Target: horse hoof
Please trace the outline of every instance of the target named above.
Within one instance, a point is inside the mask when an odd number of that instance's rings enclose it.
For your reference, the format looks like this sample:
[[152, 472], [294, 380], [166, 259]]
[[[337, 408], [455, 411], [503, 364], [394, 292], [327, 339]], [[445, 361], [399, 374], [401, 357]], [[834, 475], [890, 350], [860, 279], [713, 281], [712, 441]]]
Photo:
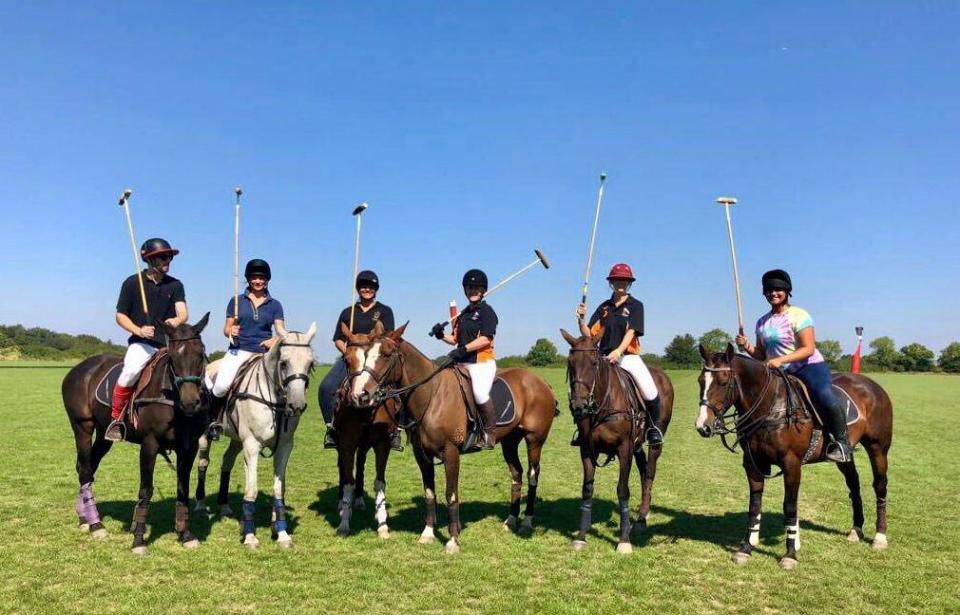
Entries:
[[108, 535], [107, 529], [101, 528], [96, 530], [91, 533], [91, 537], [96, 540], [100, 540], [105, 539]]
[[647, 524], [645, 520], [639, 520], [634, 523], [631, 529], [631, 533], [635, 536], [639, 536], [643, 534], [647, 528]]
[[435, 542], [435, 538], [434, 534], [433, 529], [428, 527], [424, 529], [419, 538], [418, 541], [419, 544], [431, 544]]
[[632, 544], [628, 542], [620, 542], [616, 548], [616, 552], [620, 554], [632, 554], [633, 550]]
[[523, 534], [528, 534], [533, 532], [533, 517], [525, 517], [520, 525], [519, 531]]
[[345, 537], [349, 535], [350, 533], [350, 529], [347, 525], [347, 527], [341, 525], [337, 529], [337, 535], [341, 537]]
[[456, 539], [450, 539], [446, 544], [444, 550], [447, 555], [454, 555], [460, 553], [460, 546]]
[[222, 518], [233, 518], [234, 516], [233, 512], [229, 505], [223, 505], [219, 506], [218, 512], [218, 516]]
[[142, 545], [138, 546], [132, 548], [132, 553], [137, 556], [144, 556], [148, 554], [148, 550], [146, 546]]
[[872, 545], [873, 549], [878, 550], [883, 550], [887, 548], [888, 544], [887, 537], [883, 533], [878, 533], [873, 540]]
[[575, 551], [582, 551], [586, 547], [587, 543], [581, 540], [574, 540], [571, 545]]
[[182, 544], [183, 547], [190, 550], [199, 548], [200, 544], [199, 540], [194, 538], [183, 543]]
[[510, 514], [506, 519], [503, 524], [504, 530], [509, 531], [516, 531], [518, 526], [516, 517]]
[[243, 546], [251, 550], [255, 550], [259, 548], [260, 544], [258, 540], [254, 534], [247, 534], [244, 539]]
[[751, 557], [750, 553], [745, 553], [741, 551], [736, 551], [732, 556], [732, 562], [737, 565], [745, 565], [750, 561]]
[[78, 528], [81, 532], [85, 533], [89, 531], [90, 525], [89, 523], [88, 523], [83, 522], [79, 523]]
[[856, 543], [860, 542], [863, 538], [863, 534], [862, 529], [855, 527], [850, 530], [847, 536], [847, 539], [849, 542]]
[[384, 525], [378, 527], [377, 532], [379, 538], [384, 539], [389, 539], [391, 536], [388, 526]]
[[288, 538], [282, 540], [278, 539], [277, 542], [277, 546], [282, 549], [290, 549], [293, 547], [293, 543], [292, 539], [288, 537]]
[[796, 568], [798, 564], [797, 560], [793, 558], [784, 556], [786, 557], [781, 558], [778, 563], [780, 568], [786, 571], [790, 571]]

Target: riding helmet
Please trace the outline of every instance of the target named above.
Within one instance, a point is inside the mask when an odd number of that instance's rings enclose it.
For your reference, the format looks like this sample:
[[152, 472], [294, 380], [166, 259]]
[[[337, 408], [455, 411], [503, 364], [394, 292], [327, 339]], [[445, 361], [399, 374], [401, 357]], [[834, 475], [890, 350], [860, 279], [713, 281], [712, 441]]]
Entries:
[[763, 274], [762, 279], [763, 294], [773, 290], [782, 290], [787, 291], [788, 295], [792, 294], [792, 282], [790, 276], [786, 271], [779, 269], [774, 269]]
[[480, 269], [470, 269], [463, 275], [462, 286], [474, 286], [479, 287], [486, 291], [488, 287], [488, 279], [486, 274]]
[[141, 257], [144, 261], [148, 261], [153, 257], [168, 254], [172, 257], [178, 254], [179, 250], [173, 248], [165, 239], [159, 238], [150, 238], [143, 243], [140, 251]]
[[607, 281], [616, 280], [625, 280], [631, 282], [636, 281], [631, 268], [628, 264], [622, 263], [614, 264], [607, 277]]
[[246, 263], [244, 275], [247, 280], [254, 276], [262, 276], [269, 282], [271, 278], [271, 272], [270, 265], [264, 259], [252, 259]]
[[372, 286], [375, 290], [379, 290], [379, 280], [377, 274], [370, 270], [363, 270], [358, 273], [355, 284], [358, 291], [361, 286]]

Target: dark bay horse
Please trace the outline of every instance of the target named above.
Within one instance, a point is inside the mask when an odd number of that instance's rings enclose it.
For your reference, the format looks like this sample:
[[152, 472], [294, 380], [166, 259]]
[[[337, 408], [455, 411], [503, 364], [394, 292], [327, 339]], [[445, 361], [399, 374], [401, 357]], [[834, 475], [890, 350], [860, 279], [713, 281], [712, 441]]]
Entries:
[[[183, 324], [175, 328], [158, 321], [157, 327], [165, 330], [168, 340], [165, 354], [155, 365], [153, 376], [141, 395], [135, 426], [127, 430], [127, 440], [140, 445], [140, 486], [133, 524], [133, 553], [140, 555], [147, 554], [145, 535], [148, 510], [153, 493], [153, 474], [158, 453], [175, 450], [177, 477], [177, 501], [175, 507], [175, 528], [181, 544], [190, 549], [200, 545], [189, 529], [188, 499], [189, 479], [198, 448], [198, 438], [205, 431], [208, 420], [201, 404], [200, 390], [205, 362], [205, 351], [200, 335], [210, 318], [208, 313], [195, 325]], [[107, 535], [95, 503], [92, 485], [97, 468], [113, 444], [103, 437], [111, 418], [111, 407], [97, 401], [96, 389], [104, 375], [124, 359], [116, 355], [98, 355], [85, 360], [70, 370], [62, 383], [63, 402], [75, 436], [77, 455], [76, 465], [80, 486], [76, 507], [81, 527], [86, 526], [96, 539]]]
[[[595, 471], [598, 466], [598, 455], [607, 455], [608, 461], [614, 457], [618, 458], [620, 471], [617, 490], [620, 516], [620, 529], [617, 553], [632, 553], [631, 528], [641, 533], [646, 527], [658, 460], [662, 451], [662, 444], [651, 446], [648, 460], [639, 444], [645, 431], [643, 422], [646, 418], [642, 408], [639, 394], [633, 385], [629, 373], [612, 365], [599, 354], [599, 337], [582, 336], [577, 338], [561, 328], [560, 333], [571, 346], [568, 358], [569, 401], [580, 435], [580, 453], [583, 469], [582, 503], [579, 531], [571, 546], [580, 551], [586, 546], [586, 536], [592, 524], [592, 507]], [[662, 431], [666, 434], [672, 415], [674, 391], [671, 381], [661, 369], [651, 366], [649, 370], [660, 394]], [[634, 458], [641, 478], [642, 496], [635, 525], [631, 526], [629, 515], [629, 479]]]
[[[787, 533], [786, 552], [779, 562], [782, 569], [795, 569], [800, 545], [797, 507], [802, 464], [822, 460], [826, 438], [817, 439], [814, 422], [806, 411], [795, 407], [788, 396], [787, 378], [761, 361], [736, 353], [731, 343], [725, 352], [710, 354], [701, 346], [700, 353], [704, 361], [699, 381], [701, 397], [700, 410], [695, 427], [702, 436], [733, 434], [743, 451], [743, 463], [749, 486], [748, 536], [732, 557], [738, 565], [749, 561], [753, 547], [758, 546], [764, 482], [770, 475], [772, 464], [781, 467], [784, 480], [783, 514]], [[891, 444], [893, 416], [891, 400], [884, 390], [870, 378], [856, 374], [834, 374], [833, 383], [844, 391], [860, 409], [859, 417], [848, 429], [851, 445], [862, 444], [870, 460], [877, 504], [876, 533], [872, 544], [875, 549], [886, 548], [887, 455]], [[864, 516], [858, 474], [855, 461], [837, 465], [845, 479], [853, 510], [853, 525], [847, 539], [856, 542], [863, 537]], [[734, 408], [735, 427], [726, 428], [726, 419], [730, 407]]]
[[[353, 403], [379, 405], [391, 398], [398, 399], [410, 417], [411, 422], [405, 426], [422, 476], [426, 505], [425, 526], [419, 540], [423, 545], [435, 541], [436, 505], [434, 459], [442, 461], [445, 471], [450, 537], [444, 549], [449, 555], [460, 551], [460, 515], [459, 476], [461, 449], [468, 435], [467, 412], [457, 375], [450, 368], [439, 368], [411, 344], [402, 338], [405, 326], [375, 338], [363, 350], [363, 372], [354, 375], [351, 397]], [[556, 414], [556, 400], [548, 384], [527, 369], [498, 369], [498, 376], [507, 382], [514, 396], [515, 416], [511, 423], [496, 428], [495, 437], [500, 444], [512, 478], [510, 513], [504, 524], [508, 529], [516, 529], [520, 511], [523, 471], [518, 452], [520, 440], [526, 440], [529, 478], [525, 515], [520, 530], [532, 530], [540, 468], [540, 455]]]

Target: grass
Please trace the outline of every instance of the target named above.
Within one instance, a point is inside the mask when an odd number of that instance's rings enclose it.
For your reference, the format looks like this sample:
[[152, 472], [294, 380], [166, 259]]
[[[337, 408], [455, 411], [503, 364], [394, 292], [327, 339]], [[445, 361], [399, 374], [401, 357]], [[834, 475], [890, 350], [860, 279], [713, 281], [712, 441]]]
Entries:
[[[7, 427], [0, 435], [0, 611], [5, 612], [302, 612], [577, 612], [650, 611], [671, 613], [754, 612], [957, 612], [960, 529], [957, 500], [955, 419], [960, 408], [960, 378], [886, 374], [875, 376], [895, 400], [895, 437], [891, 454], [888, 551], [845, 541], [851, 518], [842, 476], [829, 465], [806, 467], [800, 503], [802, 545], [799, 568], [788, 574], [776, 566], [784, 544], [781, 509], [782, 482], [767, 485], [760, 547], [748, 566], [734, 567], [728, 552], [744, 535], [747, 492], [738, 458], [724, 451], [717, 440], [703, 441], [693, 430], [697, 396], [696, 371], [671, 372], [678, 398], [657, 478], [649, 529], [630, 556], [616, 555], [615, 465], [598, 472], [593, 533], [584, 552], [576, 553], [569, 546], [579, 518], [580, 468], [577, 451], [567, 445], [573, 428], [564, 404], [544, 453], [535, 534], [526, 538], [503, 531], [510, 480], [499, 452], [465, 457], [461, 478], [464, 551], [456, 557], [444, 556], [441, 545], [422, 546], [415, 543], [422, 526], [422, 487], [410, 450], [392, 456], [386, 477], [392, 539], [381, 541], [373, 530], [372, 505], [353, 516], [354, 535], [337, 539], [335, 453], [321, 449], [322, 425], [314, 401], [300, 429], [287, 477], [295, 549], [281, 552], [269, 539], [267, 499], [259, 500], [258, 533], [265, 545], [253, 553], [239, 545], [236, 521], [194, 518], [193, 528], [204, 544], [196, 552], [180, 548], [172, 531], [175, 476], [160, 462], [150, 520], [150, 556], [131, 556], [129, 526], [138, 484], [137, 448], [117, 445], [100, 468], [95, 490], [110, 537], [98, 543], [76, 529], [74, 445], [60, 399], [60, 382], [67, 369], [0, 369], [0, 418]], [[870, 537], [874, 508], [867, 456], [858, 453]], [[540, 371], [565, 401], [562, 370]], [[243, 472], [238, 466], [233, 473], [232, 500], [237, 509]], [[260, 461], [261, 493], [269, 486], [270, 463]], [[216, 480], [223, 444], [215, 449], [210, 473]], [[634, 479], [632, 503], [639, 503], [639, 483]]]

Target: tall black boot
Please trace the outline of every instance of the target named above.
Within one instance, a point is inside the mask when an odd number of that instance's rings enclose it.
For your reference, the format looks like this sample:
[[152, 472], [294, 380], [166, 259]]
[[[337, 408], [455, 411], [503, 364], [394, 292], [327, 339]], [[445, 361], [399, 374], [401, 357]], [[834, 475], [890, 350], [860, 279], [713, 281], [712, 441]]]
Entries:
[[222, 435], [223, 427], [222, 423], [223, 419], [223, 414], [227, 400], [226, 396], [221, 398], [214, 395], [210, 392], [207, 392], [208, 398], [208, 414], [212, 419], [207, 429], [207, 439], [210, 441], [218, 441]]
[[495, 444], [495, 435], [494, 433], [496, 426], [495, 408], [492, 400], [487, 400], [484, 404], [479, 404], [478, 408], [480, 412], [483, 429], [483, 437], [475, 444], [475, 448], [483, 450], [489, 450], [494, 448]]
[[825, 456], [828, 460], [840, 463], [848, 462], [852, 460], [852, 448], [850, 445], [847, 429], [845, 411], [842, 403], [838, 399], [834, 405], [829, 408], [824, 408], [826, 421], [830, 425], [825, 425], [829, 430], [832, 441], [828, 443]]
[[662, 427], [660, 419], [661, 411], [661, 400], [659, 395], [652, 400], [643, 400], [648, 414], [649, 424], [646, 433], [646, 440], [649, 445], [658, 445], [663, 443], [663, 436]]

